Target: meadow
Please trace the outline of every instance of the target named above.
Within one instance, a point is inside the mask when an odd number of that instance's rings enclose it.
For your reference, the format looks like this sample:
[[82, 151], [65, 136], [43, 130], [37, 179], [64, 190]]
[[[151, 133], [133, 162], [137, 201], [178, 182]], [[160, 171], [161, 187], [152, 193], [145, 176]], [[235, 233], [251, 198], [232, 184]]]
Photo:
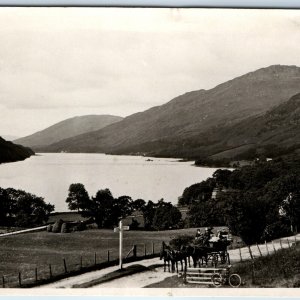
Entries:
[[[22, 282], [28, 278], [34, 278], [37, 276], [39, 280], [45, 278], [49, 277], [49, 265], [51, 265], [51, 272], [53, 277], [59, 274], [63, 274], [65, 270], [64, 259], [68, 270], [69, 271], [77, 270], [81, 267], [86, 267], [108, 261], [108, 250], [110, 261], [118, 259], [119, 235], [112, 230], [106, 229], [90, 229], [82, 232], [62, 233], [50, 233], [45, 231], [15, 235], [14, 236], [0, 237], [0, 255], [1, 259], [0, 268], [0, 279], [4, 277], [7, 286], [9, 286], [9, 282], [18, 282], [18, 275], [21, 271]], [[166, 242], [178, 235], [195, 235], [197, 229], [187, 229], [164, 231], [124, 231], [123, 252], [124, 257], [129, 252], [133, 245], [137, 245], [137, 258], [146, 254], [159, 253], [162, 241]]]

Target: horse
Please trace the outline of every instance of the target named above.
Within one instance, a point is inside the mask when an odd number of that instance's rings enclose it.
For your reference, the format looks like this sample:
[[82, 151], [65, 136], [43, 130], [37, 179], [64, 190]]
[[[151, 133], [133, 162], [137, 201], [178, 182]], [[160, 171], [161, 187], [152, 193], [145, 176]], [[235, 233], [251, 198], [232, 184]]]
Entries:
[[200, 266], [200, 259], [201, 261], [201, 265], [203, 265], [205, 260], [205, 264], [207, 265], [208, 257], [208, 248], [204, 246], [198, 246], [190, 244], [189, 245], [185, 245], [181, 247], [182, 251], [183, 251], [186, 253], [187, 257], [192, 257], [193, 261], [193, 264], [194, 268], [197, 267], [197, 263], [199, 263], [199, 268]]
[[175, 250], [173, 248], [170, 252], [170, 256], [172, 265], [172, 273], [175, 269], [176, 266], [176, 271], [178, 274], [178, 262], [180, 262], [181, 266], [181, 271], [183, 271], [183, 266], [184, 264], [186, 268], [187, 262], [187, 254], [184, 252], [179, 250]]
[[166, 263], [168, 266], [169, 273], [170, 271], [171, 253], [171, 251], [170, 247], [165, 244], [165, 242], [162, 242], [162, 245], [160, 251], [160, 260], [164, 259], [164, 273], [166, 270]]
[[[160, 259], [164, 259], [164, 273], [166, 270], [166, 264], [168, 264], [168, 268], [169, 272], [174, 272], [176, 266], [176, 271], [178, 274], [178, 262], [182, 263], [181, 264], [181, 271], [183, 271], [183, 267], [184, 263], [186, 267], [187, 263], [187, 257], [188, 257], [186, 252], [179, 250], [173, 249], [169, 246], [164, 243], [166, 242], [162, 242], [162, 244], [160, 252]], [[170, 261], [171, 263], [171, 271], [170, 268]]]

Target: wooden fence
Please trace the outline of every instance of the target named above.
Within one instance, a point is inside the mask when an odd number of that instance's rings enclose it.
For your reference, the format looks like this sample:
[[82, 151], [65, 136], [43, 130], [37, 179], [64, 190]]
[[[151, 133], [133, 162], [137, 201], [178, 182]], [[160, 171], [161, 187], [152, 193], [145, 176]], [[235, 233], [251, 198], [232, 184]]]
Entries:
[[[108, 249], [107, 251], [99, 253], [96, 252], [92, 255], [84, 255], [78, 256], [78, 259], [70, 261], [65, 258], [62, 258], [61, 264], [48, 264], [24, 271], [21, 271], [15, 274], [6, 274], [0, 275], [0, 288], [27, 288], [53, 282], [71, 276], [79, 275], [90, 271], [99, 270], [107, 267], [119, 265], [118, 249]], [[159, 255], [161, 245], [160, 241], [155, 243], [141, 244], [135, 244], [129, 249], [124, 249], [123, 262], [126, 263], [137, 261], [147, 258], [153, 258]]]

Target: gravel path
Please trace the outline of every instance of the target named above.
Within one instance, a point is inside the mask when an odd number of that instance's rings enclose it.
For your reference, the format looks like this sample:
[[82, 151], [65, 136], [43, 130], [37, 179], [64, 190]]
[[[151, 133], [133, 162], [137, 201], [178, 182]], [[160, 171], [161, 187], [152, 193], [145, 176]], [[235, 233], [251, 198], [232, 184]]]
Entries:
[[[137, 262], [127, 263], [124, 267], [135, 265], [141, 265], [148, 267], [159, 264], [161, 264], [161, 266], [151, 270], [124, 277], [93, 286], [93, 288], [141, 288], [151, 284], [159, 282], [169, 277], [176, 276], [176, 274], [167, 272], [163, 272], [163, 263], [157, 258]], [[41, 286], [40, 288], [71, 288], [75, 285], [82, 284], [93, 280], [117, 270], [119, 266], [114, 266], [102, 270], [90, 272], [88, 273], [68, 278], [49, 284]], [[274, 253], [274, 247], [276, 251], [282, 248], [287, 248], [295, 242], [295, 238], [293, 237], [288, 240], [285, 238], [281, 239], [281, 244], [279, 240], [277, 240], [272, 243], [257, 245], [251, 246], [252, 253], [254, 257], [260, 257], [259, 248], [263, 257], [269, 253]], [[249, 251], [247, 247], [244, 247], [239, 249], [229, 250], [231, 263], [240, 261], [240, 256], [244, 260], [250, 259]], [[296, 241], [300, 241], [300, 234], [297, 234]]]

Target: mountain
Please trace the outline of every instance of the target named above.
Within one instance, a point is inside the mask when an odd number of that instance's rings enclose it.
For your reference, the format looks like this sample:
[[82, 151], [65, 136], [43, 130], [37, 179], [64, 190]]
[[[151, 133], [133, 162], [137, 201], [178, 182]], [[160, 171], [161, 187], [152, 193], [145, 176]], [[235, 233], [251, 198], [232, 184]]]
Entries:
[[105, 115], [88, 115], [84, 116], [80, 116], [68, 119], [55, 124], [41, 131], [35, 133], [31, 135], [15, 140], [14, 141], [25, 146], [31, 147], [34, 149], [54, 143], [64, 139], [69, 138], [81, 134], [98, 130], [106, 126], [122, 120], [122, 118], [117, 116]]
[[20, 145], [17, 145], [11, 142], [4, 140], [1, 136], [0, 139], [0, 163], [14, 162], [17, 161], [23, 160], [29, 157], [35, 153], [29, 148], [24, 147]]
[[[252, 158], [261, 154], [272, 157], [284, 154], [298, 152], [300, 155], [300, 92], [285, 102], [270, 110], [264, 114], [248, 118], [232, 126], [226, 127], [212, 135], [219, 143], [211, 143], [207, 150], [212, 152], [217, 152], [210, 157], [214, 159], [233, 158]], [[218, 152], [218, 149], [225, 149], [224, 151]]]
[[[48, 146], [42, 150], [53, 152], [63, 151], [74, 152], [101, 152], [117, 154], [145, 154], [151, 156], [164, 156], [193, 158], [207, 156], [226, 150], [223, 144], [218, 141], [219, 137], [217, 133], [225, 128], [233, 126], [252, 116], [262, 115], [272, 108], [282, 103], [300, 91], [300, 68], [295, 66], [274, 65], [269, 67], [257, 70], [221, 84], [210, 90], [200, 90], [187, 93], [178, 97], [163, 105], [152, 108], [143, 112], [134, 114], [117, 123], [108, 126], [100, 130], [79, 135]], [[209, 150], [210, 145], [216, 152]]]

